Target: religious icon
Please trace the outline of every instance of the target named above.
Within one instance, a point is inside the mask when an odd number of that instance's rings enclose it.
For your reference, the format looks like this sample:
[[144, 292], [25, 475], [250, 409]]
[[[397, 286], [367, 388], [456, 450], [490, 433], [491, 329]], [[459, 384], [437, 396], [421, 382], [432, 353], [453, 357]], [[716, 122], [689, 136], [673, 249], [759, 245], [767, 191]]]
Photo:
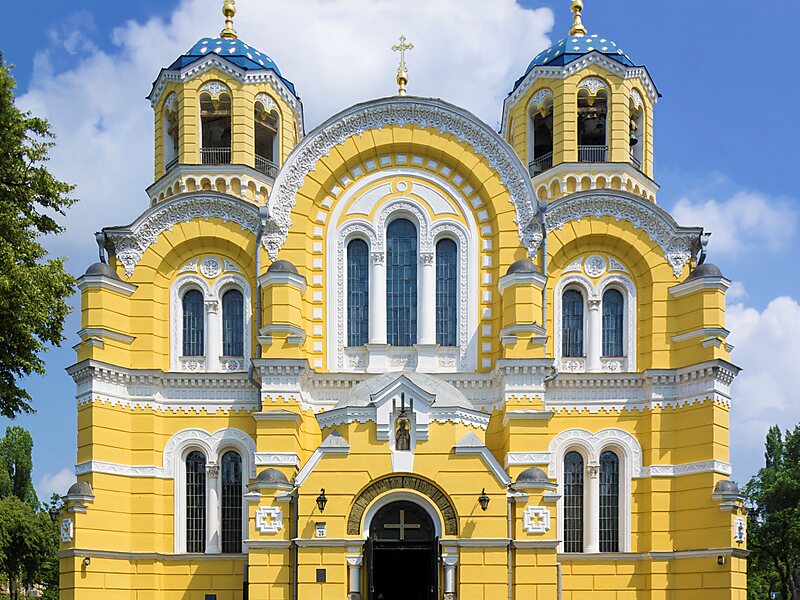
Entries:
[[410, 450], [411, 437], [410, 439], [409, 421], [402, 412], [397, 421], [397, 426], [395, 444], [395, 449], [399, 451], [406, 451]]

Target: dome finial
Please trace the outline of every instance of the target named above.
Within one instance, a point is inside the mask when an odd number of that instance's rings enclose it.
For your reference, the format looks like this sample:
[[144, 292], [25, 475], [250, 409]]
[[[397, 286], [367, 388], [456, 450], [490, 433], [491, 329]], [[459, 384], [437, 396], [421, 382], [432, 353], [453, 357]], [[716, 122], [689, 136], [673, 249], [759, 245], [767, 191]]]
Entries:
[[582, 37], [586, 35], [587, 31], [583, 24], [581, 15], [584, 5], [582, 0], [572, 0], [571, 10], [574, 16], [573, 19], [573, 24], [569, 32], [571, 36], [575, 36]]
[[231, 39], [236, 39], [238, 36], [236, 32], [233, 28], [233, 19], [236, 13], [235, 0], [225, 0], [223, 7], [222, 12], [225, 17], [225, 27], [220, 34], [222, 38]]
[[398, 92], [398, 96], [407, 96], [406, 85], [408, 82], [408, 76], [407, 67], [405, 61], [405, 52], [413, 49], [414, 47], [413, 43], [407, 42], [406, 36], [402, 35], [399, 39], [400, 43], [392, 46], [392, 50], [396, 52], [400, 52], [400, 62], [397, 73], [397, 82], [399, 87]]

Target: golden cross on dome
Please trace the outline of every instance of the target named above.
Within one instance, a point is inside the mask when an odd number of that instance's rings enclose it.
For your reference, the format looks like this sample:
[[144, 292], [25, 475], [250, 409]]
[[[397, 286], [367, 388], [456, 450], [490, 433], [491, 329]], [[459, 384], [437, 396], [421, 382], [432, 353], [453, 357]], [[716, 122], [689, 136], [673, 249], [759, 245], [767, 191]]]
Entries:
[[583, 0], [572, 0], [571, 10], [573, 14], [573, 24], [569, 32], [570, 36], [584, 37], [588, 32], [583, 24], [581, 15], [584, 5]]
[[414, 47], [413, 43], [408, 42], [405, 36], [401, 34], [399, 41], [400, 43], [392, 46], [392, 50], [396, 52], [400, 52], [400, 62], [397, 74], [397, 82], [399, 86], [398, 94], [401, 96], [406, 96], [406, 85], [408, 82], [408, 78], [407, 67], [405, 61], [405, 52], [413, 49]]
[[220, 34], [221, 38], [232, 39], [236, 39], [238, 36], [236, 32], [233, 28], [233, 19], [236, 13], [235, 0], [225, 0], [222, 10], [222, 12], [225, 17], [225, 27]]

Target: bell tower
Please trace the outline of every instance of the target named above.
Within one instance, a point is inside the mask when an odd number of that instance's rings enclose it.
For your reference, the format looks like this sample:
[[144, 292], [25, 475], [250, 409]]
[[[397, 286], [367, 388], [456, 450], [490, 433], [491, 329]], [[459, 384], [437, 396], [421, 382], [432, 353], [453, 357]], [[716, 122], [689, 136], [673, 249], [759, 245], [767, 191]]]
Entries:
[[611, 40], [601, 35], [589, 32], [583, 21], [583, 0], [572, 0], [573, 23], [569, 35], [535, 57], [504, 102], [502, 134], [527, 166], [539, 200], [552, 201], [574, 192], [607, 188], [625, 191], [654, 202], [659, 187], [653, 179], [653, 113], [659, 94], [646, 68], [638, 65]]
[[281, 72], [271, 57], [242, 41], [234, 28], [235, 0], [226, 0], [223, 5], [224, 27], [218, 37], [203, 38], [159, 74], [148, 97], [154, 112], [154, 182], [147, 190], [153, 204], [183, 193], [210, 190], [227, 193], [258, 204], [265, 204], [280, 166], [303, 136], [303, 108], [294, 86]]

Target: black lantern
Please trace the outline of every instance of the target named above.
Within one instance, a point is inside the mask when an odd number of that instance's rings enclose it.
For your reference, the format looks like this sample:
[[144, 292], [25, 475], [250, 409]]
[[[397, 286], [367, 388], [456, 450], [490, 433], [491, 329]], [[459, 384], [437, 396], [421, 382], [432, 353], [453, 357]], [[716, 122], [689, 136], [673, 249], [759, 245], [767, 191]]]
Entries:
[[316, 498], [316, 502], [320, 512], [324, 512], [325, 507], [328, 501], [326, 496], [324, 487], [323, 489], [322, 487], [320, 495]]
[[482, 491], [481, 495], [479, 497], [478, 501], [483, 511], [486, 511], [488, 507], [490, 500], [489, 496], [485, 493], [485, 487]]
[[50, 518], [52, 522], [56, 522], [61, 511], [60, 507], [54, 505], [50, 507], [48, 511]]

